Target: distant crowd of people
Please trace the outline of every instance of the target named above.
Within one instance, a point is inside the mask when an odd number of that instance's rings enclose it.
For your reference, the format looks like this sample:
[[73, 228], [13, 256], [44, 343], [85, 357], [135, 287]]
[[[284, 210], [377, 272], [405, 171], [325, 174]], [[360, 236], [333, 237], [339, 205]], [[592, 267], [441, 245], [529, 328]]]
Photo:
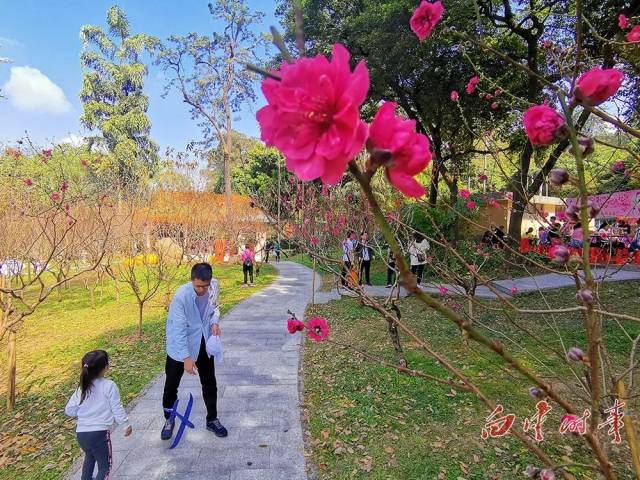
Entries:
[[[355, 231], [349, 230], [341, 244], [342, 248], [342, 259], [341, 282], [342, 286], [349, 289], [354, 288], [356, 284], [361, 285], [371, 285], [370, 273], [371, 263], [374, 257], [374, 250], [369, 243], [369, 236], [367, 232], [363, 232], [358, 240]], [[420, 233], [416, 233], [408, 248], [411, 272], [416, 276], [417, 284], [421, 283], [427, 259], [427, 253], [430, 249], [430, 245], [427, 239]], [[395, 284], [397, 277], [397, 260], [393, 251], [389, 248], [387, 254], [386, 262], [387, 266], [387, 288], [391, 288]]]
[[[626, 219], [619, 219], [614, 222], [604, 221], [596, 230], [589, 232], [589, 242], [590, 246], [613, 250], [620, 249], [628, 249], [632, 253], [640, 251], [640, 219], [636, 220], [634, 228]], [[563, 223], [557, 220], [556, 216], [551, 216], [548, 226], [539, 226], [537, 236], [532, 226], [527, 230], [526, 235], [530, 246], [541, 245], [558, 245], [563, 244], [575, 248], [582, 248], [584, 244], [584, 234], [581, 222], [567, 222]]]

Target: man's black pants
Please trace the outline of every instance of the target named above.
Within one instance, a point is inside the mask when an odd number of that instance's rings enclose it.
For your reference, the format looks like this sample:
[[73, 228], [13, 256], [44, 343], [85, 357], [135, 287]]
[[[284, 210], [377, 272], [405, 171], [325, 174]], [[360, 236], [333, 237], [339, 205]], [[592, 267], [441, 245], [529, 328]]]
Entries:
[[389, 264], [387, 268], [387, 285], [392, 285], [395, 283], [397, 272], [396, 274], [395, 263], [389, 263]]
[[424, 270], [425, 266], [424, 264], [421, 264], [417, 265], [411, 265], [410, 269], [412, 274], [416, 275], [416, 280], [418, 285], [422, 284], [421, 283]]
[[[217, 419], [217, 385], [215, 375], [214, 357], [209, 358], [206, 352], [205, 340], [202, 338], [199, 352], [196, 364], [202, 387], [203, 396], [207, 411], [206, 422]], [[167, 356], [165, 368], [166, 377], [163, 396], [163, 405], [164, 409], [171, 409], [177, 398], [179, 384], [184, 372], [184, 363], [175, 360]], [[165, 418], [169, 418], [169, 413], [165, 410], [164, 414]], [[184, 408], [179, 408], [180, 413], [184, 411]]]
[[362, 260], [360, 268], [360, 284], [362, 284], [364, 280], [367, 285], [371, 285], [370, 278], [370, 271], [371, 261], [369, 260]]
[[243, 268], [244, 284], [247, 284], [247, 277], [248, 273], [250, 277], [250, 283], [253, 283], [254, 279], [253, 278], [253, 265], [249, 266], [243, 264]]

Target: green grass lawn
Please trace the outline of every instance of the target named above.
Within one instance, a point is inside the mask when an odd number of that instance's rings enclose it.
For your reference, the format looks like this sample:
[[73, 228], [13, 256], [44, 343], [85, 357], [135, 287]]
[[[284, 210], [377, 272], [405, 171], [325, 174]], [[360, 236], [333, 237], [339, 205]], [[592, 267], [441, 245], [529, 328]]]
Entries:
[[[311, 435], [311, 461], [317, 467], [320, 479], [430, 480], [435, 479], [523, 479], [523, 471], [529, 463], [540, 464], [513, 436], [483, 441], [479, 435], [489, 413], [472, 395], [421, 379], [407, 376], [360, 358], [352, 349], [326, 342], [319, 344], [306, 341], [304, 352], [305, 411]], [[497, 358], [475, 344], [465, 345], [459, 330], [414, 299], [410, 298], [399, 301], [403, 320], [468, 376], [477, 382], [489, 397], [504, 405], [507, 412], [516, 414], [518, 424], [535, 413], [535, 400], [526, 393], [531, 384], [503, 366]], [[393, 363], [395, 359], [384, 320], [372, 310], [362, 306], [355, 299], [345, 298], [328, 304], [312, 307], [306, 315], [323, 315], [330, 321], [331, 339], [352, 346]], [[566, 365], [516, 331], [501, 312], [483, 309], [478, 317], [485, 326], [513, 338], [518, 357], [544, 375], [549, 374], [542, 364], [551, 365], [565, 375], [568, 371]], [[518, 315], [517, 320], [548, 340], [549, 345], [559, 347], [559, 339], [552, 329], [559, 331], [567, 346], [584, 345], [582, 319], [576, 314], [562, 314], [547, 318]], [[561, 437], [557, 431], [560, 421], [560, 408], [554, 405], [544, 428], [546, 439], [540, 446], [561, 463], [588, 462], [582, 440], [569, 435]], [[614, 305], [617, 312], [640, 312], [639, 282], [606, 284], [602, 289], [601, 297], [606, 305]], [[626, 334], [612, 320], [605, 320], [604, 339], [611, 355], [617, 359], [628, 359], [631, 344], [626, 335], [632, 338], [640, 334], [640, 325], [625, 322]], [[405, 336], [403, 344], [410, 367], [446, 379], [449, 374], [431, 358], [426, 356]], [[553, 306], [574, 306], [571, 290], [544, 292], [544, 298]], [[517, 296], [514, 301], [522, 307], [544, 308], [541, 294]], [[614, 458], [630, 458], [624, 438], [622, 447], [612, 447]], [[589, 470], [575, 469], [576, 478], [590, 479], [596, 477]], [[635, 478], [629, 469], [618, 471], [620, 478]], [[638, 398], [627, 412], [640, 412]], [[494, 302], [486, 301], [484, 305], [495, 306]]]
[[[98, 287], [96, 309], [91, 309], [89, 293], [79, 282], [64, 290], [63, 300], [59, 302], [54, 294], [33, 316], [29, 317], [19, 332], [17, 341], [18, 381], [18, 397], [15, 412], [6, 412], [6, 364], [5, 360], [6, 341], [0, 343], [3, 359], [0, 363], [0, 376], [3, 380], [0, 390], [0, 480], [30, 480], [59, 479], [79, 454], [74, 435], [75, 421], [64, 416], [63, 409], [77, 382], [80, 359], [85, 352], [98, 348], [108, 350], [112, 367], [110, 377], [118, 384], [125, 405], [135, 397], [164, 367], [165, 311], [162, 291], [145, 309], [142, 339], [137, 336], [137, 303], [125, 284], [121, 285], [122, 295], [120, 301], [116, 301], [112, 282], [106, 284], [101, 295]], [[245, 298], [272, 282], [277, 274], [272, 266], [264, 265], [256, 281], [257, 288], [249, 289], [240, 288], [243, 273], [239, 265], [214, 265], [214, 275], [221, 281], [221, 308], [223, 313]], [[188, 282], [188, 271], [185, 267], [182, 277]]]

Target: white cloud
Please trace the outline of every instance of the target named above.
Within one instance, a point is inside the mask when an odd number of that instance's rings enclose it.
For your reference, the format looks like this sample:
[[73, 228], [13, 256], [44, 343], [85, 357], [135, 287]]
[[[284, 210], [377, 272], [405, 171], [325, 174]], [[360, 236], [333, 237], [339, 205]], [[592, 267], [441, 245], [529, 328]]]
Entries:
[[0, 46], [5, 47], [18, 47], [22, 45], [18, 40], [10, 38], [2, 37], [0, 37]]
[[62, 144], [68, 144], [74, 147], [78, 147], [84, 145], [87, 141], [87, 139], [83, 136], [78, 135], [71, 133], [69, 136], [62, 139], [57, 143]]
[[10, 78], [4, 85], [2, 89], [4, 94], [8, 97], [12, 105], [19, 110], [45, 112], [55, 114], [62, 114], [70, 111], [72, 107], [61, 88], [52, 81], [38, 69], [26, 67], [12, 67], [10, 73]]

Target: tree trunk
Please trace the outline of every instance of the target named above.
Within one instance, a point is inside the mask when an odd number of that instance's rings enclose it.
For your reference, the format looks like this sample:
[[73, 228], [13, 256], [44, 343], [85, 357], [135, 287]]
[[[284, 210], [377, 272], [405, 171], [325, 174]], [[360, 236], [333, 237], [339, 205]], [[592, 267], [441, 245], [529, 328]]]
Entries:
[[394, 347], [396, 353], [398, 364], [403, 367], [408, 367], [408, 363], [404, 354], [400, 341], [398, 330], [396, 324], [388, 321], [388, 331]]
[[143, 331], [142, 325], [143, 327], [143, 314], [144, 302], [139, 302], [138, 329], [138, 335], [141, 339]]
[[528, 199], [523, 197], [522, 192], [515, 188], [513, 194], [513, 199], [511, 202], [511, 215], [509, 219], [509, 237], [513, 239], [517, 242], [520, 242], [520, 233], [522, 229], [522, 218], [524, 215], [524, 211], [529, 201]]
[[429, 191], [429, 197], [428, 202], [431, 207], [436, 207], [438, 195], [438, 191], [439, 175], [440, 175], [439, 168], [439, 160], [436, 158], [432, 165], [432, 169], [430, 186]]
[[7, 383], [7, 408], [10, 412], [14, 409], [16, 401], [16, 378], [17, 370], [16, 365], [17, 361], [16, 354], [16, 346], [17, 334], [15, 330], [11, 329], [8, 334], [7, 352], [8, 356]]
[[[397, 359], [399, 365], [404, 367], [408, 367], [408, 363], [405, 356], [402, 348], [399, 334], [397, 324], [389, 320], [387, 316], [388, 332], [395, 350]], [[402, 315], [400, 310], [396, 304], [392, 302], [391, 306], [396, 315], [397, 319], [400, 320]], [[400, 290], [398, 287], [398, 292]]]
[[95, 288], [96, 288], [94, 284], [90, 283], [89, 286], [90, 293], [91, 307], [94, 311], [96, 308], [95, 292]]
[[[449, 202], [452, 208], [454, 208], [458, 200], [458, 178], [453, 176], [452, 182], [447, 184], [450, 191], [449, 198]], [[459, 236], [459, 219], [457, 214], [451, 226], [451, 234], [452, 236], [451, 241], [452, 247], [456, 247]]]

